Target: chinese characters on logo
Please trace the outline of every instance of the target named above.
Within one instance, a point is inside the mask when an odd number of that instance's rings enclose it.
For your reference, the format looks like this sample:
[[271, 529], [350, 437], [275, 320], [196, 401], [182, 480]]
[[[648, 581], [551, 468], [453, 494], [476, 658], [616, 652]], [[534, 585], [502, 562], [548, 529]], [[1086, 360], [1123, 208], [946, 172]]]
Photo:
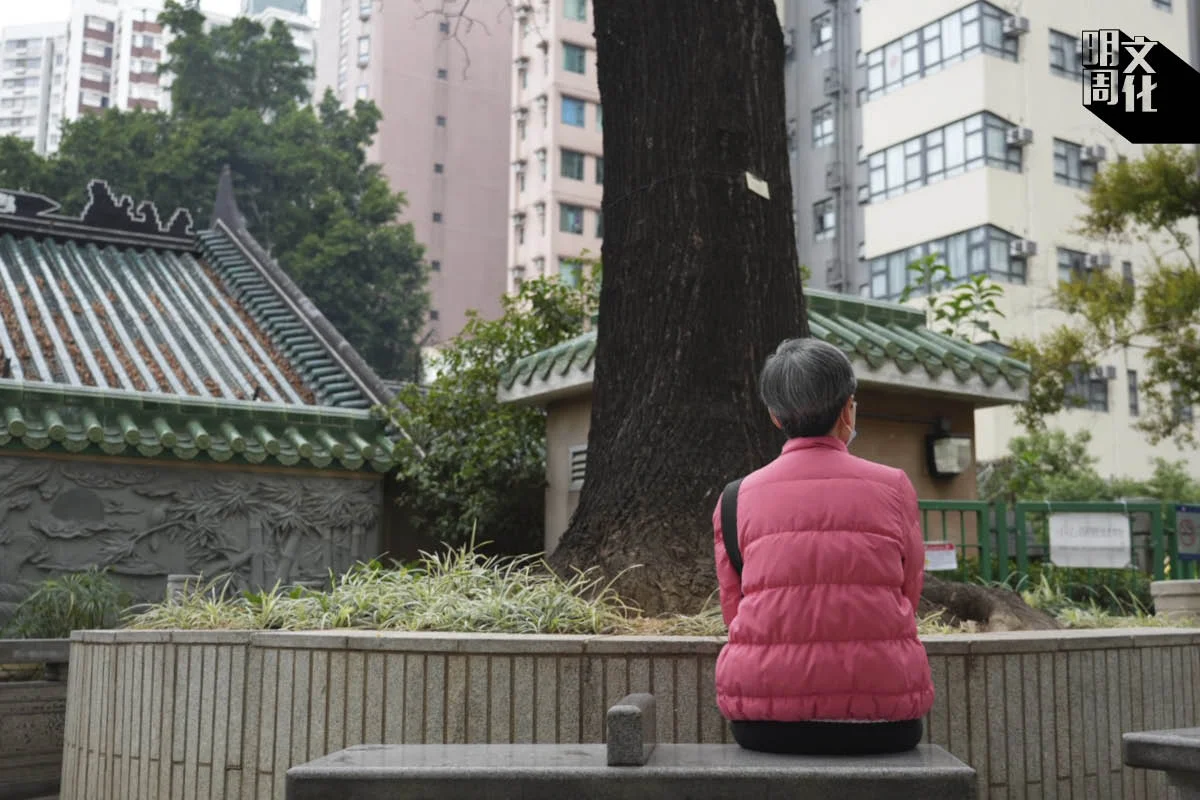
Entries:
[[1159, 43], [1139, 35], [1130, 42], [1121, 43], [1119, 30], [1083, 31], [1084, 106], [1103, 105], [1116, 105], [1123, 99], [1125, 112], [1157, 112], [1152, 94], [1159, 84], [1154, 80], [1155, 71], [1146, 60], [1147, 56]]

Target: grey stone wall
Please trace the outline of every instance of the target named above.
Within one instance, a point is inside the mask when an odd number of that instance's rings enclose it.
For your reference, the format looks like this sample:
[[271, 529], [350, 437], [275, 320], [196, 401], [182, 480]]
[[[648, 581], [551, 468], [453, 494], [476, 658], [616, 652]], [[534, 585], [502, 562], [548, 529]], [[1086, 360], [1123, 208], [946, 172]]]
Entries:
[[[655, 694], [658, 742], [729, 743], [730, 733], [716, 706], [713, 671], [723, 640], [714, 638], [407, 633], [383, 631], [233, 632], [75, 632], [72, 640], [61, 800], [157, 800], [161, 798], [283, 798], [286, 769], [353, 745], [419, 743], [596, 743], [605, 740], [605, 710], [631, 691]], [[1200, 629], [1149, 629], [923, 636], [938, 696], [925, 726], [925, 741], [942, 746], [977, 770], [978, 797], [1014, 800], [1171, 800], [1163, 774], [1124, 766], [1121, 756], [1122, 732], [1196, 726], [1200, 721]]]
[[235, 589], [327, 579], [329, 569], [340, 571], [379, 552], [382, 503], [382, 478], [324, 477], [298, 470], [289, 473], [242, 471], [156, 463], [130, 464], [95, 460], [0, 456], [0, 619], [1, 624], [30, 585], [51, 576], [97, 565], [107, 567], [141, 602], [163, 598], [168, 573], [231, 576]]

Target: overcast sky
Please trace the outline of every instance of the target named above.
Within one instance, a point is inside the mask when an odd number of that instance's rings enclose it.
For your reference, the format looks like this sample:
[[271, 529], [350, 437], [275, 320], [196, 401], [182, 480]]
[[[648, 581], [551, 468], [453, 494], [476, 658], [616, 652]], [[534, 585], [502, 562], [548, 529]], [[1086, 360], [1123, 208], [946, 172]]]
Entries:
[[[0, 28], [12, 25], [46, 22], [65, 21], [68, 17], [71, 0], [38, 0], [31, 2], [24, 0], [0, 0]], [[233, 17], [241, 10], [241, 0], [201, 0], [202, 8]], [[318, 19], [322, 0], [309, 0], [309, 13], [314, 19]]]

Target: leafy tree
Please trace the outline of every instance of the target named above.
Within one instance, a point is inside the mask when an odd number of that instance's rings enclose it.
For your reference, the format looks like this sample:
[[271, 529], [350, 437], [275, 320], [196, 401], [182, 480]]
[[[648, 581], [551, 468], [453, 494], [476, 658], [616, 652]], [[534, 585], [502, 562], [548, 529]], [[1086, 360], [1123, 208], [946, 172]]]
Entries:
[[444, 542], [458, 544], [469, 542], [477, 529], [479, 536], [512, 552], [540, 551], [544, 526], [545, 451], [545, 413], [541, 409], [499, 404], [496, 391], [503, 369], [522, 357], [578, 336], [597, 309], [599, 265], [581, 274], [576, 285], [542, 277], [523, 283], [517, 295], [502, 297], [503, 314], [498, 320], [484, 320], [472, 311], [464, 331], [438, 353], [432, 366], [437, 376], [427, 388], [406, 387], [386, 414], [411, 434], [413, 442], [401, 441], [404, 447], [424, 450], [424, 458], [401, 457], [399, 473], [401, 508], [413, 529]]
[[1022, 338], [1014, 341], [1014, 355], [1033, 366], [1030, 401], [1017, 412], [1021, 421], [1032, 431], [1044, 426], [1044, 418], [1071, 404], [1067, 389], [1076, 370], [1092, 368], [1105, 355], [1132, 349], [1143, 351], [1148, 368], [1140, 377], [1139, 391], [1145, 409], [1137, 425], [1153, 444], [1170, 437], [1180, 444], [1197, 444], [1191, 415], [1182, 412], [1200, 401], [1200, 268], [1194, 250], [1195, 237], [1186, 231], [1200, 215], [1200, 161], [1195, 150], [1176, 146], [1158, 146], [1148, 149], [1142, 159], [1112, 162], [1099, 172], [1088, 198], [1079, 233], [1101, 240], [1144, 243], [1153, 255], [1142, 271], [1136, 288], [1110, 272], [1092, 271], [1056, 287], [1052, 304], [1068, 315], [1067, 321], [1037, 340]]
[[1091, 432], [1082, 431], [1069, 435], [1058, 429], [1044, 429], [1013, 438], [1005, 457], [985, 467], [980, 476], [979, 492], [981, 499], [991, 502], [1116, 500], [1121, 498], [1145, 497], [1174, 502], [1193, 502], [1200, 498], [1200, 482], [1188, 473], [1186, 461], [1171, 462], [1161, 458], [1154, 459], [1154, 472], [1148, 480], [1140, 481], [1125, 477], [1102, 477], [1096, 469], [1097, 460], [1089, 451]]
[[368, 163], [366, 152], [382, 118], [374, 103], [359, 101], [353, 110], [343, 109], [330, 92], [315, 107], [304, 105], [311, 69], [301, 63], [286, 26], [278, 22], [269, 30], [245, 18], [206, 34], [201, 14], [195, 7], [168, 0], [160, 19], [174, 34], [163, 71], [173, 76], [171, 113], [113, 110], [66, 124], [59, 153], [44, 160], [11, 139], [0, 139], [0, 185], [33, 189], [63, 202], [65, 213], [79, 213], [86, 202], [86, 182], [95, 177], [106, 178], [122, 194], [155, 201], [161, 209], [189, 208], [198, 221], [209, 218], [218, 174], [226, 163], [231, 167], [238, 201], [251, 234], [273, 255], [372, 366], [384, 376], [409, 377], [417, 351], [415, 340], [427, 307], [423, 253], [410, 225], [396, 222], [404, 208], [404, 197], [390, 189], [379, 165]]

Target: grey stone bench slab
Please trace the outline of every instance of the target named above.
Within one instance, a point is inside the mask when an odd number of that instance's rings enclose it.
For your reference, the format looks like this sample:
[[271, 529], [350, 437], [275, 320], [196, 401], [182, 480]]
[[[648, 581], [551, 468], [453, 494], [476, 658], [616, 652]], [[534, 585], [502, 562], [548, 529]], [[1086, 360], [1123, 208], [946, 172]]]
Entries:
[[1129, 766], [1166, 772], [1168, 783], [1177, 790], [1180, 800], [1200, 800], [1200, 727], [1127, 733], [1122, 736], [1123, 762]]
[[824, 758], [760, 753], [725, 744], [656, 744], [654, 739], [656, 707], [651, 694], [629, 695], [608, 710], [606, 744], [502, 744], [358, 745], [288, 770], [286, 800], [417, 800], [501, 800], [506, 797], [527, 800], [629, 800], [658, 797], [695, 799], [749, 796], [757, 800], [815, 798], [969, 800], [975, 797], [976, 772], [938, 746], [922, 745], [912, 752], [882, 756]]

